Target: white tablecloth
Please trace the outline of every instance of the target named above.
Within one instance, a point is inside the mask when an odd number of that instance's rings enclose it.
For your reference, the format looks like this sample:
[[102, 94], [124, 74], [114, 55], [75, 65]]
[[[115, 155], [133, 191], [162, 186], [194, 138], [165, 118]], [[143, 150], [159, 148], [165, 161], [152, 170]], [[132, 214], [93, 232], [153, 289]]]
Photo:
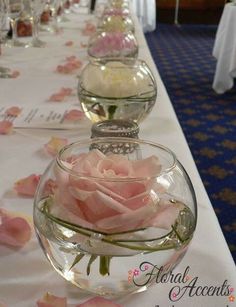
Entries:
[[[191, 267], [189, 273], [192, 279], [192, 287], [217, 287], [222, 288], [225, 283], [232, 288], [236, 288], [236, 277], [235, 266], [212, 207], [202, 183], [185, 139], [162, 81], [151, 57], [140, 26], [135, 30], [140, 46], [140, 53], [139, 57], [147, 61], [153, 71], [157, 81], [158, 91], [157, 103], [149, 116], [140, 126], [140, 138], [158, 142], [172, 149], [183, 164], [191, 178], [196, 192], [198, 203], [198, 220], [197, 229], [190, 247], [185, 257], [175, 270], [175, 274], [184, 272], [187, 266]], [[66, 56], [74, 55], [87, 62], [86, 50], [79, 45], [88, 39], [80, 34], [87, 16], [71, 14], [69, 17], [72, 21], [63, 24], [64, 32], [58, 35], [45, 34], [41, 37], [47, 42], [47, 47], [43, 49], [4, 49], [1, 59], [3, 65], [20, 70], [21, 74], [17, 79], [0, 79], [1, 104], [10, 106], [14, 105], [43, 106], [48, 104], [48, 97], [62, 87], [74, 87], [75, 95], [70, 102], [63, 102], [69, 105], [78, 104], [76, 94], [77, 79], [75, 75], [60, 75], [54, 71], [56, 66], [64, 61]], [[69, 305], [84, 301], [88, 297], [77, 288], [67, 282], [53, 270], [43, 254], [35, 235], [22, 249], [14, 250], [0, 245], [0, 301], [5, 301], [9, 307], [31, 307], [36, 306], [35, 302], [47, 292], [60, 296], [67, 296]], [[31, 131], [25, 130], [24, 133], [15, 132], [7, 136], [0, 135], [0, 207], [32, 216], [33, 203], [32, 199], [17, 196], [13, 189], [14, 182], [33, 173], [41, 174], [50, 162], [50, 158], [45, 156], [42, 149], [44, 144], [48, 142], [52, 133]], [[170, 301], [168, 296], [171, 289], [179, 284], [167, 282], [155, 285], [145, 292], [116, 300], [125, 307], [167, 307], [171, 306], [180, 307], [220, 307], [233, 306], [224, 291], [218, 290], [218, 295], [198, 295], [189, 292], [189, 287], [182, 298], [174, 303]], [[66, 134], [70, 141], [90, 137], [90, 123], [87, 119], [76, 131]], [[66, 47], [65, 42], [70, 40], [74, 42], [73, 46]], [[181, 288], [187, 284], [180, 284]]]
[[217, 93], [221, 94], [228, 90], [232, 88], [234, 84], [234, 79], [236, 76], [236, 37], [235, 33], [236, 27], [236, 3], [229, 3], [225, 5], [221, 19], [217, 31], [213, 51], [213, 55], [217, 60], [216, 68], [214, 78], [213, 84], [213, 88]]

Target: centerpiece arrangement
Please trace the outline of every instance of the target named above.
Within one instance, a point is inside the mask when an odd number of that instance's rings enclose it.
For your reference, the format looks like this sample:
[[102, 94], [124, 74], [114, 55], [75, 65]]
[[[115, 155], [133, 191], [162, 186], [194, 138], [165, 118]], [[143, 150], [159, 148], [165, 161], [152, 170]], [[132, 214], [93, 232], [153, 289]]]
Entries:
[[89, 62], [80, 73], [78, 85], [78, 97], [84, 113], [93, 123], [91, 139], [80, 140], [63, 148], [42, 175], [35, 197], [34, 208], [34, 222], [37, 235], [46, 256], [56, 271], [69, 281], [80, 288], [101, 296], [114, 297], [145, 290], [176, 266], [185, 254], [195, 231], [197, 216], [197, 205], [193, 186], [187, 173], [172, 151], [162, 145], [138, 139], [139, 123], [147, 117], [156, 102], [157, 94], [157, 85], [151, 70], [146, 62], [138, 58], [138, 45], [135, 37], [132, 19], [129, 15], [128, 0], [110, 0], [99, 23], [95, 35], [90, 39], [88, 47]]
[[143, 290], [156, 281], [154, 277], [147, 282], [149, 274], [157, 275], [159, 269], [165, 273], [174, 268], [183, 256], [195, 230], [196, 220], [196, 199], [190, 179], [182, 166], [171, 151], [160, 145], [131, 138], [95, 138], [75, 143], [65, 147], [47, 169], [41, 179], [35, 199], [34, 216], [36, 231], [42, 247], [51, 264], [63, 277], [79, 287], [99, 295], [113, 297]]

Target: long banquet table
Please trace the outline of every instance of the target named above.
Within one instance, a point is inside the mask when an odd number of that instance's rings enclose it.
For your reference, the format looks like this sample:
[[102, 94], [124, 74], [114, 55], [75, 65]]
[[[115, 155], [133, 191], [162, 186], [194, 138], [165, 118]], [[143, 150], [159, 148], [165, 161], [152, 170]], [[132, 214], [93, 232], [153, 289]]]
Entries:
[[[156, 78], [158, 89], [157, 103], [149, 116], [140, 126], [140, 138], [158, 142], [173, 150], [188, 172], [195, 188], [198, 204], [198, 220], [197, 227], [194, 237], [187, 253], [174, 272], [184, 273], [185, 269], [189, 266], [189, 274], [192, 280], [191, 284], [165, 283], [158, 283], [145, 292], [118, 299], [115, 301], [127, 307], [149, 306], [174, 307], [214, 307], [233, 306], [234, 292], [236, 285], [235, 266], [217, 219], [194, 162], [187, 143], [174, 111], [170, 100], [148, 49], [141, 27], [137, 23], [136, 32], [140, 47], [139, 58], [145, 59], [151, 68]], [[88, 37], [81, 34], [85, 21], [94, 17], [86, 15], [71, 13], [68, 17], [71, 21], [62, 23], [63, 33], [56, 35], [44, 33], [40, 37], [47, 42], [47, 47], [39, 49], [3, 48], [3, 54], [1, 58], [1, 64], [21, 72], [17, 79], [0, 79], [1, 106], [40, 107], [50, 106], [56, 109], [62, 106], [68, 106], [78, 107], [78, 102], [76, 94], [77, 81], [76, 74], [59, 74], [55, 72], [57, 65], [63, 63], [66, 56], [75, 56], [86, 63], [88, 59], [84, 45], [87, 41]], [[58, 296], [64, 296], [68, 298], [69, 306], [83, 302], [90, 296], [67, 282], [55, 272], [44, 256], [34, 232], [31, 239], [23, 248], [16, 250], [0, 244], [0, 302], [4, 302], [10, 307], [31, 307], [36, 306], [36, 301], [48, 292]], [[32, 217], [33, 203], [32, 198], [23, 197], [16, 194], [13, 188], [14, 182], [33, 173], [41, 174], [52, 159], [43, 152], [44, 145], [52, 135], [63, 135], [71, 141], [90, 137], [91, 123], [87, 120], [83, 120], [75, 130], [59, 131], [28, 129], [15, 129], [11, 135], [0, 135], [0, 208], [26, 215]], [[66, 102], [57, 103], [53, 102], [48, 102], [48, 98], [62, 87], [73, 87], [74, 95], [70, 96]], [[175, 302], [171, 302], [168, 295], [172, 287], [178, 285], [182, 288], [187, 287], [182, 298]], [[209, 287], [219, 287], [218, 295], [206, 293]], [[226, 288], [231, 290], [231, 296], [222, 290]], [[75, 42], [71, 47], [64, 44], [69, 41]], [[190, 292], [191, 287], [200, 289], [194, 293], [194, 289]], [[200, 287], [206, 287], [202, 294]]]

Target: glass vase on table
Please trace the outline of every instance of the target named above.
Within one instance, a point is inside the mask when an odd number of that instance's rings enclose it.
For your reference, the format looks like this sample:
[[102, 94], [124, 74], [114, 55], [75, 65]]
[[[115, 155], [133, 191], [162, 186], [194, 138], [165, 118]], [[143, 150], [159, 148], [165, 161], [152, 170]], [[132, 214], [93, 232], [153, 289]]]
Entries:
[[110, 32], [100, 31], [96, 31], [90, 38], [88, 44], [88, 54], [91, 60], [93, 59], [112, 58], [112, 57], [117, 58], [137, 58], [138, 54], [138, 43], [136, 38], [132, 32], [116, 32], [112, 31]]
[[132, 58], [102, 58], [92, 60], [85, 66], [80, 75], [78, 83], [78, 97], [83, 110], [88, 118], [93, 122], [97, 122], [105, 120], [120, 119], [125, 120], [127, 119], [139, 123], [144, 120], [151, 111], [156, 102], [157, 92], [157, 86], [153, 75], [149, 67], [145, 61], [139, 60]]
[[74, 143], [69, 145], [62, 149], [56, 159], [49, 165], [41, 179], [35, 196], [34, 211], [34, 222], [36, 231], [40, 244], [46, 256], [56, 271], [69, 281], [80, 288], [95, 294], [111, 298], [145, 290], [161, 278], [162, 274], [167, 273], [175, 267], [181, 260], [186, 252], [196, 227], [196, 199], [190, 179], [183, 167], [171, 151], [161, 145], [142, 140], [131, 138], [114, 137], [116, 138], [95, 138]]

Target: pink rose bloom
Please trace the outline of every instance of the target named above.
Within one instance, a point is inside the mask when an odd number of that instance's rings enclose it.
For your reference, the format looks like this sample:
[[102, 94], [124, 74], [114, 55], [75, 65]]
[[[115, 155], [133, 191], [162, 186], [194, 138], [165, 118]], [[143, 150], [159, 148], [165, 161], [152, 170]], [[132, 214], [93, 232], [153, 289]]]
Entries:
[[24, 196], [28, 196], [33, 197], [36, 191], [40, 178], [40, 176], [35, 174], [33, 174], [29, 176], [21, 179], [16, 182], [15, 181], [14, 188], [18, 194]]
[[37, 302], [37, 306], [40, 307], [67, 307], [67, 301], [66, 297], [61, 297], [55, 296], [49, 293], [46, 293], [43, 298], [38, 300]]
[[93, 150], [88, 153], [84, 153], [72, 158], [68, 161], [63, 162], [64, 166], [70, 171], [70, 173], [55, 167], [56, 182], [58, 187], [55, 191], [55, 203], [53, 209], [55, 215], [65, 219], [65, 215], [72, 222], [82, 226], [108, 233], [120, 232], [124, 231], [152, 226], [166, 229], [170, 229], [179, 213], [179, 208], [168, 201], [170, 200], [160, 199], [160, 195], [164, 192], [164, 188], [159, 184], [155, 180], [161, 170], [161, 166], [156, 156], [151, 156], [145, 159], [133, 161], [127, 159], [125, 156], [113, 154], [106, 156], [98, 150]]
[[31, 237], [31, 227], [25, 218], [14, 215], [14, 214], [2, 209], [0, 209], [0, 244], [2, 244], [14, 247], [20, 247], [24, 246], [30, 239]]

